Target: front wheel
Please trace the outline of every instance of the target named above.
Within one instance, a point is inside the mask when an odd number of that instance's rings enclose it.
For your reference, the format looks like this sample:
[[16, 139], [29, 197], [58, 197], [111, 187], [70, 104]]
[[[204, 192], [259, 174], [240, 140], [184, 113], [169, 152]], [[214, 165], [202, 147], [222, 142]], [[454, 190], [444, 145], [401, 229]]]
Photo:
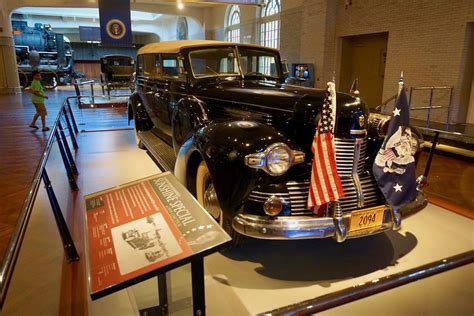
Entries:
[[233, 239], [234, 246], [239, 245], [242, 236], [234, 230], [231, 223], [232, 219], [225, 216], [220, 205], [208, 168], [205, 162], [201, 160], [196, 173], [196, 197], [198, 201], [205, 209]]

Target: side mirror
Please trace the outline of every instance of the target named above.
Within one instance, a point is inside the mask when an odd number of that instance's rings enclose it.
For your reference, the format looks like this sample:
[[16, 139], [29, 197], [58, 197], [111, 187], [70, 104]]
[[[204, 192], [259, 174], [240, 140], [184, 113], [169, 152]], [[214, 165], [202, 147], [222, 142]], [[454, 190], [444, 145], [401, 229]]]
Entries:
[[281, 61], [282, 66], [282, 70], [284, 78], [285, 78], [289, 77], [290, 73], [289, 67], [288, 63], [286, 59], [282, 59], [282, 63]]

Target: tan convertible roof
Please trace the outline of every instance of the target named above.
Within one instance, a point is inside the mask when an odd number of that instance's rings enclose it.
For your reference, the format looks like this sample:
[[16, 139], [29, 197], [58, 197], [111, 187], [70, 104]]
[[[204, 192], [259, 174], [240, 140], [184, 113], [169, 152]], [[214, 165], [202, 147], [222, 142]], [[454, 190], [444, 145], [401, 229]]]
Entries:
[[[235, 45], [247, 47], [254, 47], [259, 48], [263, 46], [248, 44], [243, 44], [228, 42], [221, 41], [203, 40], [178, 40], [176, 41], [168, 41], [156, 43], [149, 44], [144, 46], [138, 50], [138, 55], [142, 54], [151, 53], [178, 53], [181, 49], [185, 48], [196, 47], [219, 46], [224, 46]], [[276, 50], [271, 48], [264, 47], [265, 49]]]

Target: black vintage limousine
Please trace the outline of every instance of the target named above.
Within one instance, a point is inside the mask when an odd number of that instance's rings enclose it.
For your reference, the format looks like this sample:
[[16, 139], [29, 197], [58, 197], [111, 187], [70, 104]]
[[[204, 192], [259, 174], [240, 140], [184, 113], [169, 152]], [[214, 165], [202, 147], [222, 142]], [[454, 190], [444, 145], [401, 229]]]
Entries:
[[[150, 131], [173, 147], [176, 156], [175, 175], [189, 190], [209, 213], [235, 238], [242, 235], [267, 239], [297, 239], [335, 237], [337, 241], [369, 235], [400, 227], [400, 212], [389, 207], [373, 178], [371, 166], [383, 140], [384, 132], [389, 117], [370, 113], [366, 105], [357, 98], [344, 93], [337, 93], [337, 122], [334, 134], [337, 168], [346, 195], [337, 203], [328, 203], [318, 215], [307, 207], [312, 158], [311, 146], [326, 91], [285, 84], [284, 68], [278, 51], [260, 46], [225, 42], [188, 40], [149, 44], [140, 49], [137, 56], [135, 92], [129, 100], [129, 120], [134, 120], [137, 134]], [[421, 190], [416, 199], [400, 211], [404, 216], [417, 211], [427, 203]], [[414, 138], [412, 151], [416, 152], [418, 142]], [[137, 145], [143, 148], [143, 144], [138, 136]], [[363, 217], [374, 219], [370, 221], [361, 221]]]
[[125, 55], [111, 54], [113, 55], [106, 55], [100, 58], [100, 64], [101, 68], [100, 79], [102, 87], [103, 93], [104, 95], [106, 89], [108, 94], [109, 96], [111, 90], [126, 89], [130, 89], [133, 91], [134, 82], [133, 81], [133, 74], [135, 65], [135, 61], [132, 57]]

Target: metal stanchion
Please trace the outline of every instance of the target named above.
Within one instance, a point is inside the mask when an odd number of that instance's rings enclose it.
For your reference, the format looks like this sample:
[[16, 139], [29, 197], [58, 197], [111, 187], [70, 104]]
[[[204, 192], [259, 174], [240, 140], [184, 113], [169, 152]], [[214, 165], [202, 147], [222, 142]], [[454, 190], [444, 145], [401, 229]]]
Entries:
[[439, 138], [440, 133], [439, 131], [435, 131], [435, 135], [433, 140], [426, 166], [424, 171], [424, 175], [425, 179], [427, 178], [430, 170], [432, 159], [434, 155]]
[[158, 275], [158, 284], [159, 304], [159, 308], [162, 315], [167, 315], [168, 313], [168, 299], [167, 286], [166, 273], [165, 273]]
[[55, 130], [55, 135], [58, 145], [60, 152], [66, 171], [71, 189], [75, 191], [79, 189], [76, 182], [74, 178], [73, 172], [72, 170], [65, 151], [62, 141], [57, 130]]
[[67, 159], [68, 159], [68, 162], [71, 168], [71, 171], [75, 174], [73, 175], [78, 175], [78, 171], [67, 141], [66, 137], [63, 130], [60, 120], [58, 122], [58, 127], [63, 144]]
[[77, 126], [77, 124], [75, 120], [75, 118], [70, 105], [69, 99], [67, 99], [67, 102], [66, 102], [68, 110], [70, 114], [73, 128], [76, 135], [79, 133]]
[[95, 104], [94, 87], [93, 89], [94, 83], [92, 83], [94, 82], [90, 83], [91, 89], [91, 106], [93, 107]]
[[203, 316], [206, 314], [205, 303], [205, 296], [204, 277], [204, 273], [203, 258], [199, 258], [191, 262], [192, 280], [192, 285], [193, 307], [193, 315], [199, 316]]
[[63, 244], [65, 250], [67, 254], [69, 261], [77, 261], [80, 259], [77, 251], [66, 223], [62, 213], [58, 202], [56, 196], [52, 187], [51, 182], [47, 174], [46, 169], [43, 169], [42, 178], [45, 184], [48, 196], [58, 228]]
[[66, 108], [64, 106], [63, 111], [63, 113], [66, 123], [73, 146], [73, 147], [76, 151], [78, 148], [78, 143], [77, 145], [75, 134], [71, 126], [71, 125]]

